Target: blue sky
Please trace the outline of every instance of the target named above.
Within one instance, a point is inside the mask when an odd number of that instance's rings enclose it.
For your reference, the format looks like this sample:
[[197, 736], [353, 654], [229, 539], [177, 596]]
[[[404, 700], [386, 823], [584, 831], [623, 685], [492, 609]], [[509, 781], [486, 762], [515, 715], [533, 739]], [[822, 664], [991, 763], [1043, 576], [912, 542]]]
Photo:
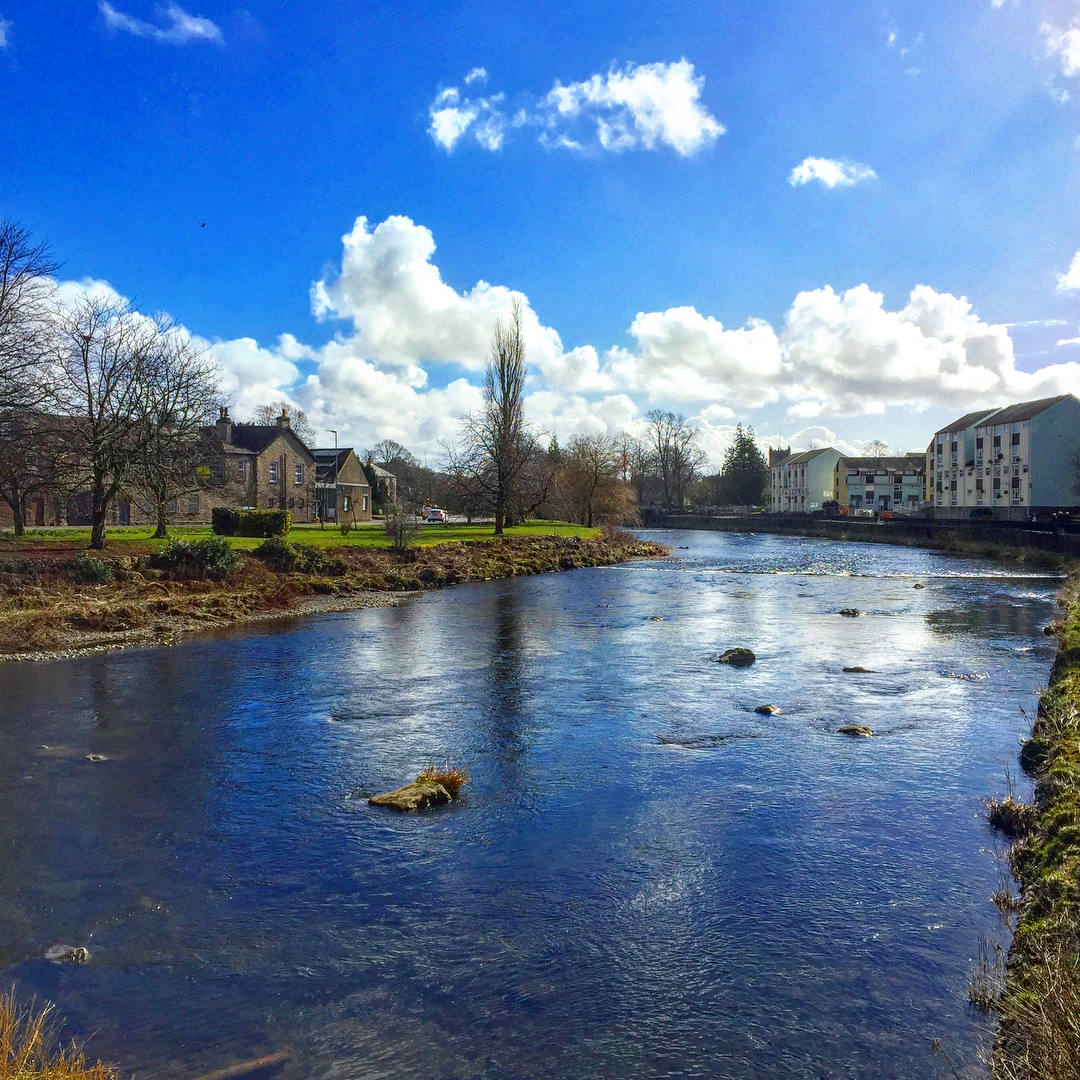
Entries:
[[773, 2], [597, 4], [276, 2], [0, 0], [0, 211], [51, 240], [67, 281], [95, 281], [175, 317], [216, 349], [238, 414], [282, 390], [317, 421], [361, 446], [387, 436], [433, 454], [476, 398], [487, 333], [515, 290], [527, 298], [532, 362], [530, 417], [562, 438], [579, 429], [632, 430], [651, 407], [672, 407], [693, 418], [715, 459], [736, 423], [851, 446], [880, 437], [901, 450], [925, 444], [936, 427], [974, 406], [1080, 390], [1079, 345], [1080, 298], [1080, 16], [1080, 0], [961, 0], [945, 3]]

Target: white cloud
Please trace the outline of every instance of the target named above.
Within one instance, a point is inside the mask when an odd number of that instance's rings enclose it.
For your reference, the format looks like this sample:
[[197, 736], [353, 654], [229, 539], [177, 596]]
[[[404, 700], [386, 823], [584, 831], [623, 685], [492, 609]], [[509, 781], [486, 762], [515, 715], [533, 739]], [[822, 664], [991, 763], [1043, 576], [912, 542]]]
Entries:
[[106, 0], [99, 0], [99, 9], [108, 27], [113, 30], [120, 30], [168, 44], [179, 45], [199, 41], [223, 42], [223, 36], [219, 27], [209, 19], [189, 14], [176, 3], [166, 5], [164, 13], [170, 25], [163, 28], [118, 11]]
[[10, 34], [13, 24], [11, 20], [0, 17], [0, 49], [7, 48], [10, 44]]
[[[508, 115], [504, 95], [469, 98], [453, 87], [440, 91], [429, 108], [429, 135], [449, 153], [467, 135], [487, 150], [498, 150], [510, 128], [540, 127], [540, 141], [546, 148], [595, 149], [617, 152], [634, 149], [652, 150], [668, 145], [681, 155], [688, 157], [713, 141], [726, 130], [699, 101], [704, 80], [696, 75], [692, 64], [684, 59], [673, 63], [631, 64], [564, 85], [557, 80], [551, 91], [538, 101], [526, 99]], [[487, 72], [478, 67], [466, 76], [465, 83], [486, 82]]]
[[1057, 341], [1057, 346], [1080, 345], [1080, 336], [1070, 339], [1062, 339]]
[[1053, 100], [1060, 105], [1065, 105], [1071, 100], [1071, 96], [1068, 90], [1063, 88], [1050, 87], [1050, 94]]
[[1060, 293], [1080, 290], [1080, 250], [1078, 250], [1073, 259], [1067, 272], [1058, 274], [1057, 283], [1057, 291]]
[[1059, 57], [1062, 72], [1067, 78], [1080, 74], [1080, 16], [1075, 16], [1069, 29], [1063, 30], [1049, 23], [1044, 23], [1040, 28], [1044, 37], [1047, 55]]
[[839, 186], [852, 186], [861, 181], [875, 178], [877, 174], [872, 168], [866, 165], [850, 161], [811, 157], [807, 157], [804, 161], [794, 168], [788, 178], [788, 182], [793, 186], [802, 186], [816, 179], [829, 189]]

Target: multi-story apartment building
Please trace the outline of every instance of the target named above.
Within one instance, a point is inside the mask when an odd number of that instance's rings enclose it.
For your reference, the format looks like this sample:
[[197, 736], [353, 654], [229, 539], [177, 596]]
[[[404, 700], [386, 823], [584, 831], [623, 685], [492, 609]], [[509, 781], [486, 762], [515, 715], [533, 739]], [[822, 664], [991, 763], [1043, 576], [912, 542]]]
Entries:
[[1080, 401], [1073, 394], [1060, 396], [968, 414], [935, 434], [927, 453], [929, 479], [935, 516], [966, 516], [976, 507], [992, 509], [996, 517], [1022, 519], [1039, 512], [1078, 504], [1076, 455], [1080, 449]]
[[901, 507], [910, 510], [919, 508], [924, 500], [926, 463], [925, 454], [891, 457], [866, 458], [844, 457], [839, 459], [835, 468], [835, 480], [836, 496], [842, 507], [849, 507], [851, 511], [870, 509], [876, 512], [891, 511]]
[[833, 448], [829, 447], [793, 454], [789, 451], [770, 452], [770, 478], [773, 513], [809, 513], [823, 508], [824, 502], [836, 499], [835, 470], [841, 454]]

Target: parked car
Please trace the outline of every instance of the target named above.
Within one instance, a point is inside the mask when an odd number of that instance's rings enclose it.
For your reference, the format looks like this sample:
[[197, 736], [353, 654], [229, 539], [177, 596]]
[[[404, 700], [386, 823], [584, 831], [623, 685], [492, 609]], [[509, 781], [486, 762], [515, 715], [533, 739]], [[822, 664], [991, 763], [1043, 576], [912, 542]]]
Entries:
[[875, 511], [869, 508], [857, 508], [852, 510], [850, 516], [854, 517], [869, 518], [873, 518], [875, 515]]
[[443, 509], [435, 507], [427, 507], [425, 521], [430, 524], [444, 524], [448, 523], [449, 517], [448, 513]]

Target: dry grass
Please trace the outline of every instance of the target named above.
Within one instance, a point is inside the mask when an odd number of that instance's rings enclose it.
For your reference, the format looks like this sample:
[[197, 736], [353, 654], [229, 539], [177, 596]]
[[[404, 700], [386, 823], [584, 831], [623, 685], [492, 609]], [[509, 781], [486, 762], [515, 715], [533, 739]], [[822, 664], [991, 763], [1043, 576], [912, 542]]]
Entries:
[[987, 803], [987, 817], [991, 826], [1013, 838], [1019, 838], [1028, 834], [1034, 826], [1037, 816], [1036, 808], [1017, 799], [1010, 793], [1003, 799], [990, 799]]
[[459, 768], [445, 768], [434, 766], [428, 766], [417, 776], [417, 781], [432, 781], [441, 785], [450, 794], [451, 798], [457, 798], [462, 787], [470, 781], [470, 775], [467, 770]]
[[91, 1080], [119, 1080], [119, 1075], [115, 1070], [99, 1061], [89, 1066], [81, 1049], [75, 1043], [66, 1049], [58, 1044], [53, 1006], [47, 1004], [38, 1010], [31, 1001], [30, 1007], [19, 1007], [13, 992], [0, 996], [0, 1080], [33, 1080], [38, 1077], [47, 1080], [64, 1080], [68, 1078], [87, 1078]]
[[969, 981], [968, 997], [972, 1005], [984, 1011], [989, 1011], [997, 1007], [1005, 988], [1005, 957], [1003, 947], [996, 942], [992, 946], [984, 936], [979, 942], [979, 958], [976, 968]]

